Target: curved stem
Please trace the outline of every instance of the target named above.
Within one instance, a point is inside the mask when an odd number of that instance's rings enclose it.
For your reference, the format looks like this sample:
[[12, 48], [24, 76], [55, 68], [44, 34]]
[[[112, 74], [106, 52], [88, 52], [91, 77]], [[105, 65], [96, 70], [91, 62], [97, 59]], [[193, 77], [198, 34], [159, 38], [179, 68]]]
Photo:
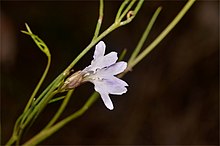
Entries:
[[185, 14], [188, 11], [195, 1], [196, 0], [188, 0], [188, 1], [181, 11], [178, 14], [173, 20], [162, 32], [146, 49], [139, 55], [138, 55], [136, 59], [134, 59], [134, 61], [130, 63], [130, 68], [134, 67], [137, 63], [138, 63], [151, 51], [159, 44], [176, 25], [182, 18]]
[[51, 56], [49, 55], [47, 55], [48, 59], [46, 68], [40, 80], [32, 94], [24, 110], [25, 113], [26, 111], [30, 106], [32, 104], [33, 100], [37, 93], [45, 78], [47, 74], [50, 67], [51, 61]]
[[57, 120], [63, 112], [66, 107], [67, 104], [74, 90], [73, 88], [72, 90], [68, 91], [68, 92], [59, 109], [54, 116], [47, 125], [44, 129], [46, 129], [53, 125]]

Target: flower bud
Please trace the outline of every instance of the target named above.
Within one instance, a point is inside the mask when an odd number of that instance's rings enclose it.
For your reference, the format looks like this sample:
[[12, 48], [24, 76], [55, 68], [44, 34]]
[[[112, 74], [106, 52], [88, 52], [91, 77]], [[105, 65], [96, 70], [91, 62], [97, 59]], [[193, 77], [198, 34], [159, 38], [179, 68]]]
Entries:
[[83, 76], [82, 78], [83, 74], [80, 72], [82, 71], [78, 71], [76, 72], [67, 78], [61, 88], [61, 90], [73, 89], [74, 88], [78, 86], [82, 83], [82, 80]]

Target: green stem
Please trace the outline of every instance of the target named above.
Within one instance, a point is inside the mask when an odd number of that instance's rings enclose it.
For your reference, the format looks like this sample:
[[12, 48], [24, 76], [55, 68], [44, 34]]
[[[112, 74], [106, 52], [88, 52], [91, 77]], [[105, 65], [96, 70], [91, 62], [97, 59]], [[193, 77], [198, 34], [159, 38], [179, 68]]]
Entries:
[[145, 0], [139, 0], [137, 5], [134, 10], [134, 14], [136, 15], [140, 9], [144, 1]]
[[91, 42], [82, 52], [78, 55], [66, 69], [65, 72], [71, 70], [72, 67], [73, 69], [73, 67], [86, 53], [99, 41], [104, 37], [114, 30], [118, 27], [119, 27], [119, 24], [113, 23], [115, 24], [113, 24], [106, 30], [100, 35], [95, 39], [92, 41]]
[[[37, 99], [33, 104], [33, 106], [37, 105], [36, 106], [28, 117], [27, 120], [19, 126], [21, 129], [25, 128], [28, 123], [32, 120], [32, 121], [35, 120], [36, 118], [43, 109], [45, 106], [53, 96], [53, 94], [51, 97], [51, 94], [59, 84], [62, 79], [67, 75], [69, 71], [85, 54], [99, 41], [104, 37], [117, 28], [126, 24], [130, 22], [134, 17], [133, 15], [133, 17], [128, 19], [124, 21], [126, 23], [121, 23], [118, 21], [114, 23], [106, 30], [100, 35], [95, 38], [70, 64], [64, 71], [64, 72], [59, 75], [43, 92]], [[27, 25], [26, 25], [29, 32], [23, 32], [30, 35], [36, 39], [38, 47], [43, 51], [47, 53], [49, 52], [49, 50], [47, 51], [44, 43], [42, 43], [42, 40], [32, 33]], [[135, 12], [138, 12], [143, 2], [143, 0], [140, 0], [138, 4], [135, 9]], [[96, 35], [100, 28], [99, 27], [98, 29], [99, 25], [95, 33]], [[82, 111], [83, 111], [83, 109], [76, 112], [76, 115]], [[128, 7], [127, 9], [124, 11], [127, 11]], [[97, 24], [100, 25], [101, 27], [101, 24]]]
[[127, 18], [127, 19], [121, 22], [120, 21], [120, 26], [126, 25], [127, 24], [131, 22], [134, 18], [140, 9], [144, 1], [145, 0], [139, 0], [137, 5], [133, 11], [131, 11], [132, 14], [128, 17]]
[[[94, 92], [84, 105], [81, 109], [71, 115], [59, 122], [55, 125], [51, 127], [49, 127], [53, 124], [50, 124], [50, 126], [47, 125], [45, 129], [44, 129], [38, 134], [24, 144], [25, 145], [35, 145], [39, 143], [43, 140], [45, 139], [57, 131], [71, 121], [77, 118], [85, 113], [88, 109], [98, 98], [99, 94], [96, 92]], [[126, 49], [124, 49], [124, 50], [122, 54], [124, 54], [126, 53]], [[120, 55], [122, 56], [119, 58], [123, 59], [124, 55]]]
[[18, 138], [14, 135], [12, 135], [12, 136], [6, 144], [6, 146], [9, 146], [13, 144], [14, 142], [15, 144], [15, 142], [17, 139]]
[[[18, 132], [19, 124], [20, 122], [20, 124], [23, 123], [26, 118], [31, 111], [31, 109], [29, 109], [29, 108], [33, 102], [34, 98], [36, 95], [36, 94], [44, 80], [48, 72], [50, 65], [51, 59], [52, 58], [48, 57], [48, 60], [46, 68], [40, 80], [28, 102], [21, 116], [19, 116], [19, 117], [16, 121], [13, 132], [12, 136], [6, 145], [10, 145], [16, 141], [19, 141], [20, 138], [18, 137], [16, 133]], [[48, 88], [44, 91], [46, 92], [49, 88]]]
[[56, 88], [57, 88], [61, 80], [65, 77], [64, 73], [60, 74], [56, 79], [53, 79], [55, 80], [51, 83], [50, 84], [40, 95], [36, 100], [34, 103], [34, 105], [38, 104], [42, 99], [43, 98], [48, 95], [49, 92], [51, 92]]
[[130, 68], [134, 67], [137, 63], [138, 63], [150, 52], [159, 44], [176, 25], [182, 18], [185, 14], [188, 11], [195, 1], [196, 0], [188, 0], [188, 1], [181, 11], [178, 14], [174, 19], [162, 32], [146, 49], [139, 55], [138, 56], [134, 61], [130, 63]]
[[128, 64], [130, 64], [138, 54], [143, 46], [143, 45], [147, 38], [151, 29], [152, 29], [152, 27], [154, 24], [162, 8], [160, 7], [158, 8], [157, 9], [151, 19], [142, 36], [139, 42], [138, 43], [137, 47], [136, 47], [131, 56], [128, 62]]
[[122, 11], [126, 5], [127, 5], [130, 0], [124, 0], [119, 9], [116, 15], [115, 22], [119, 21], [119, 18], [122, 12]]
[[72, 90], [68, 91], [68, 92], [62, 104], [59, 109], [54, 116], [47, 125], [44, 129], [46, 129], [53, 125], [57, 120], [63, 112], [66, 107], [67, 104], [74, 90], [73, 88]]
[[48, 98], [44, 98], [38, 105], [36, 105], [31, 113], [31, 115], [30, 113], [26, 121], [21, 125], [21, 129], [24, 129], [28, 124], [31, 120], [31, 118], [32, 120], [34, 116], [35, 118], [33, 119], [37, 119], [36, 118], [42, 111], [45, 107], [55, 94], [57, 94], [57, 91], [53, 91], [55, 92], [51, 92], [47, 97]]
[[52, 92], [48, 98], [46, 98], [46, 100], [38, 105], [35, 106], [33, 110], [28, 116], [26, 120], [22, 123], [20, 124], [19, 129], [17, 133], [17, 138], [16, 145], [19, 145], [20, 140], [22, 135], [25, 128], [33, 118], [34, 116], [34, 121], [39, 114], [44, 109], [48, 102], [57, 92], [55, 91], [56, 92]]
[[28, 108], [29, 108], [33, 101], [33, 100], [37, 93], [45, 78], [48, 72], [50, 65], [51, 61], [51, 57], [48, 57], [48, 60], [46, 68], [39, 82], [36, 87], [29, 100], [24, 110], [24, 112], [26, 112]]
[[136, 1], [137, 0], [132, 0], [125, 10], [123, 12], [119, 18], [118, 17], [118, 21], [121, 21], [132, 7]]
[[[30, 114], [25, 122], [25, 124], [24, 123], [20, 123], [24, 126], [21, 126], [24, 128], [25, 126], [24, 125], [27, 125], [34, 116], [36, 117], [35, 115], [37, 112], [40, 113], [50, 100], [57, 92], [58, 91], [54, 91], [57, 86], [56, 86], [59, 82], [60, 78], [63, 77], [62, 74], [56, 78], [49, 86], [51, 86], [49, 89], [49, 87], [46, 89], [44, 90], [48, 91], [44, 94], [46, 95], [42, 95], [41, 98], [39, 98], [34, 102], [32, 106], [34, 107], [33, 111]], [[42, 93], [43, 94], [45, 91]], [[42, 97], [42, 101], [41, 99]]]
[[123, 49], [123, 50], [119, 57], [118, 61], [121, 61], [125, 56], [127, 52], [127, 49]]
[[99, 17], [97, 23], [95, 32], [94, 36], [92, 40], [95, 40], [93, 39], [97, 38], [98, 35], [100, 30], [103, 19], [104, 13], [103, 15], [104, 5], [103, 0], [100, 0], [99, 14]]
[[29, 145], [33, 146], [36, 145], [48, 137], [61, 128], [68, 123], [74, 119], [75, 119], [80, 116], [87, 111], [88, 108], [98, 99], [98, 95], [99, 95], [96, 91], [88, 100], [81, 109], [59, 122], [55, 125], [45, 130], [43, 130], [38, 134], [31, 139], [22, 145], [25, 146], [31, 146]]
[[[95, 38], [97, 39], [92, 40], [90, 44], [76, 57], [66, 69], [64, 72], [68, 72], [86, 53], [99, 41], [111, 32], [117, 28], [126, 24], [130, 23], [136, 15], [139, 10], [141, 7], [144, 1], [145, 0], [139, 0], [139, 1], [136, 7], [135, 8], [134, 12], [134, 16], [130, 17], [132, 18], [126, 18], [128, 19], [122, 22], [118, 21], [116, 21], [107, 29], [97, 37]], [[127, 6], [130, 7], [130, 6], [131, 5]]]
[[60, 96], [62, 97], [59, 97], [52, 99], [48, 102], [48, 104], [56, 102], [65, 98], [65, 96]]

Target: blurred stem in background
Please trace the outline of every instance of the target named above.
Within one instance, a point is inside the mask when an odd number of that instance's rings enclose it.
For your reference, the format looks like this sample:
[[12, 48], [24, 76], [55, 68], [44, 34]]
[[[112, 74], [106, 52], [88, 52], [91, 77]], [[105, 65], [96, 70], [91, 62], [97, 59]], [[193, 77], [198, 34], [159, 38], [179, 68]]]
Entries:
[[[49, 68], [51, 60], [50, 54], [49, 50], [44, 42], [38, 37], [31, 32], [30, 28], [26, 24], [27, 31], [21, 31], [29, 35], [30, 35], [40, 49], [47, 55], [48, 59], [48, 63], [44, 73], [40, 81], [35, 89], [26, 106], [23, 112], [16, 122], [12, 136], [6, 145], [11, 145], [15, 143], [19, 145], [22, 137], [23, 131], [26, 127], [31, 125], [42, 111], [49, 103], [64, 99], [60, 107], [56, 113], [44, 129], [43, 129], [31, 139], [24, 143], [24, 145], [35, 145], [39, 143], [50, 136], [71, 121], [84, 114], [89, 108], [98, 98], [99, 94], [96, 92], [93, 93], [81, 109], [80, 109], [71, 115], [56, 123], [56, 122], [62, 113], [65, 109], [72, 94], [74, 89], [68, 91], [65, 96], [52, 99], [56, 94], [62, 92], [59, 87], [63, 84], [65, 78], [69, 75], [70, 71], [79, 60], [98, 42], [111, 32], [119, 27], [127, 24], [131, 22], [138, 12], [143, 4], [144, 0], [124, 0], [119, 9], [116, 15], [114, 23], [106, 30], [100, 34], [100, 30], [102, 23], [104, 14], [103, 13], [104, 8], [104, 4], [103, 0], [100, 0], [99, 15], [95, 31], [93, 38], [91, 42], [73, 61], [48, 87], [41, 93], [39, 97], [35, 99], [36, 94], [45, 78]], [[175, 26], [179, 22], [196, 0], [189, 0], [183, 8], [173, 20], [150, 45], [146, 48], [140, 53], [141, 48], [143, 48], [143, 45], [146, 40], [149, 33], [155, 21], [161, 10], [161, 6], [156, 10], [154, 14], [136, 47], [128, 62], [128, 66], [126, 70], [118, 77], [122, 77], [129, 71], [157, 46], [163, 39]], [[126, 49], [121, 55], [120, 59], [122, 59], [126, 53]], [[134, 3], [137, 3], [135, 7], [134, 8]], [[134, 10], [130, 10], [133, 6]]]

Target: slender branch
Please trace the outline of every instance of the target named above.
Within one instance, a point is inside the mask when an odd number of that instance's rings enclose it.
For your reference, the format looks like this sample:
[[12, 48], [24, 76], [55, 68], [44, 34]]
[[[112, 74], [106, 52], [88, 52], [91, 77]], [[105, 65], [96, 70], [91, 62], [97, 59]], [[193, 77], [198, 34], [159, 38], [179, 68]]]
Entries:
[[119, 57], [118, 61], [121, 61], [125, 56], [127, 52], [127, 49], [123, 49], [123, 50]]
[[118, 21], [121, 21], [129, 11], [132, 7], [136, 1], [137, 0], [132, 0], [125, 10], [123, 12], [118, 19]]
[[48, 104], [56, 102], [61, 100], [65, 98], [67, 96], [62, 96], [60, 97], [59, 97], [52, 99], [48, 102]]
[[48, 48], [44, 42], [39, 38], [35, 35], [33, 34], [31, 30], [27, 24], [25, 24], [28, 31], [29, 32], [21, 31], [24, 33], [30, 35], [32, 39], [33, 39], [35, 43], [41, 50], [41, 51], [45, 53], [48, 59], [47, 61], [47, 65], [45, 70], [40, 80], [32, 94], [24, 110], [24, 112], [26, 112], [28, 108], [29, 108], [33, 101], [33, 100], [37, 93], [45, 78], [48, 72], [51, 62], [51, 57], [50, 52]]
[[119, 21], [119, 18], [122, 12], [122, 11], [126, 5], [127, 5], [130, 0], [124, 0], [124, 1], [121, 5], [116, 15], [115, 22]]
[[[126, 24], [130, 23], [136, 15], [139, 10], [141, 7], [144, 1], [145, 0], [139, 0], [139, 1], [136, 7], [135, 6], [134, 15], [128, 18], [124, 21], [120, 22], [121, 21], [116, 21], [110, 26], [102, 33], [95, 39], [91, 41], [91, 43], [76, 57], [66, 69], [64, 72], [68, 72], [84, 55], [99, 41], [111, 32], [117, 28]], [[130, 8], [128, 7], [133, 6], [133, 2], [134, 1], [136, 0], [134, 0], [132, 1], [132, 5], [131, 4], [126, 8]], [[127, 11], [127, 10], [128, 9], [124, 10]]]
[[182, 18], [190, 8], [193, 4], [196, 1], [194, 0], [188, 0], [188, 1], [181, 11], [178, 14], [173, 20], [162, 32], [146, 49], [139, 55], [137, 57], [134, 61], [130, 63], [130, 68], [134, 67], [137, 63], [138, 63], [150, 52], [165, 38], [168, 34], [176, 25]]
[[145, 0], [139, 0], [137, 5], [134, 10], [127, 11], [126, 15], [127, 13], [127, 19], [121, 22], [120, 21], [120, 26], [126, 25], [127, 24], [131, 22], [134, 18], [140, 9], [144, 1]]
[[22, 145], [25, 146], [31, 146], [29, 145], [33, 146], [36, 145], [51, 135], [58, 130], [71, 121], [76, 118], [80, 116], [87, 111], [88, 108], [98, 99], [98, 95], [100, 95], [96, 92], [95, 91], [92, 95], [80, 110], [79, 110], [73, 114], [69, 116], [63, 120], [59, 122], [55, 125], [45, 130], [43, 130], [38, 134], [31, 139]]
[[104, 9], [104, 5], [103, 0], [100, 0], [99, 14], [99, 17], [97, 23], [95, 32], [94, 36], [92, 40], [95, 40], [93, 39], [97, 38], [98, 35], [100, 30], [103, 19], [104, 14], [103, 13]]
[[118, 25], [114, 24], [111, 25], [111, 26], [100, 35], [95, 39], [81, 52], [71, 63], [66, 69], [64, 72], [68, 72], [85, 54], [99, 41], [104, 37], [114, 30], [118, 27], [119, 27]]
[[52, 92], [49, 96], [46, 97], [48, 98], [45, 98], [44, 102], [43, 102], [40, 104], [36, 106], [35, 105], [33, 111], [31, 111], [26, 120], [20, 124], [19, 129], [17, 133], [17, 138], [16, 145], [19, 145], [20, 140], [22, 135], [25, 128], [33, 118], [35, 120], [36, 118], [41, 112], [45, 107], [49, 101], [57, 92], [56, 91]]
[[136, 57], [140, 51], [143, 46], [143, 45], [147, 38], [151, 29], [152, 29], [152, 27], [154, 24], [162, 8], [161, 7], [157, 8], [157, 9], [152, 17], [141, 38], [139, 41], [137, 46], [133, 52], [128, 62], [129, 65]]
[[36, 87], [29, 100], [24, 110], [24, 112], [26, 112], [28, 108], [29, 108], [33, 101], [35, 96], [36, 96], [36, 92], [37, 93], [45, 78], [48, 72], [50, 66], [51, 60], [50, 56], [49, 58], [48, 56], [48, 60], [46, 68], [39, 82]]
[[74, 90], [73, 88], [72, 90], [68, 91], [68, 92], [65, 98], [60, 107], [54, 116], [47, 125], [44, 129], [46, 129], [53, 125], [57, 120], [63, 112], [64, 111], [71, 96]]

